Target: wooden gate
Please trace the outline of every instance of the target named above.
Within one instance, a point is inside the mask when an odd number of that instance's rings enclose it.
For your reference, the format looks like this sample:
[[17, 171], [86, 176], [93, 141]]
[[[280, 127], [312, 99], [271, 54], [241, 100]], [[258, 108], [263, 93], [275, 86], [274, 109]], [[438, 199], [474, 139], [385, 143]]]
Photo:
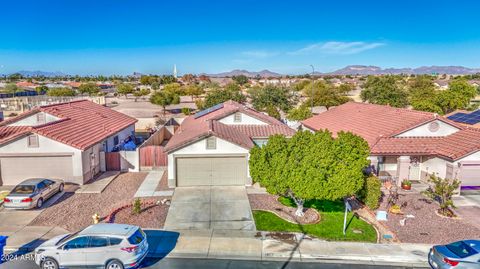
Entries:
[[143, 167], [149, 167], [154, 168], [163, 167], [167, 166], [167, 153], [165, 152], [163, 147], [158, 145], [153, 145], [149, 146], [144, 146], [139, 149], [140, 157], [140, 166]]
[[105, 156], [106, 170], [109, 171], [121, 171], [120, 154], [119, 152], [108, 152], [104, 154], [106, 155]]

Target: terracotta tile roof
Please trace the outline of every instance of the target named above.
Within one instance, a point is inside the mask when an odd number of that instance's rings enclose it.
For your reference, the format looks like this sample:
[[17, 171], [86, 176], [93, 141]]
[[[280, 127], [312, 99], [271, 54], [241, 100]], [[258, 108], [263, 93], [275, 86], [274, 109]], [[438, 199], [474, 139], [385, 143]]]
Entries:
[[386, 137], [419, 125], [435, 118], [434, 113], [423, 112], [387, 106], [361, 103], [349, 102], [348, 103], [338, 106], [318, 115], [312, 117], [303, 121], [302, 124], [311, 129], [316, 130], [327, 129], [335, 135], [338, 131], [350, 131], [363, 137], [371, 147], [381, 136]]
[[[301, 122], [306, 126], [315, 130], [327, 129], [335, 134], [340, 131], [350, 131], [363, 137], [369, 143], [372, 155], [433, 155], [453, 160], [457, 160], [465, 156], [480, 150], [480, 129], [474, 128], [469, 128], [443, 117], [440, 117], [432, 113], [403, 109], [393, 108], [388, 106], [384, 106], [351, 102], [337, 107], [321, 114]], [[434, 120], [439, 120], [456, 127], [460, 130], [448, 136], [434, 137], [394, 137], [394, 136]]]
[[371, 153], [375, 155], [398, 155], [403, 154], [416, 155], [434, 155], [453, 160], [457, 160], [475, 152], [480, 151], [480, 130], [472, 128], [467, 128], [445, 137], [426, 137], [392, 138], [382, 138], [371, 148]]
[[[254, 145], [252, 138], [257, 137], [267, 137], [273, 134], [293, 135], [294, 131], [279, 121], [274, 118], [264, 114], [233, 101], [228, 101], [223, 103], [223, 108], [216, 110], [197, 118], [193, 115], [186, 118], [177, 130], [166, 146], [165, 151], [170, 152], [203, 138], [213, 135], [241, 146], [248, 149], [252, 148]], [[236, 112], [242, 112], [268, 124], [266, 125], [229, 125], [220, 123], [219, 120]]]
[[247, 134], [250, 138], [265, 138], [275, 134], [282, 134], [288, 137], [292, 136], [295, 134], [295, 130], [292, 129], [285, 125], [234, 125], [230, 127], [232, 127], [240, 132]]
[[[60, 118], [59, 120], [42, 125], [28, 127], [30, 132], [36, 133], [82, 150], [86, 149], [96, 144], [135, 123], [137, 120], [128, 116], [103, 106], [94, 103], [87, 100], [79, 100], [65, 103], [43, 106], [22, 114], [17, 117], [1, 123], [0, 126], [0, 137], [6, 133], [8, 129], [14, 127], [6, 125], [41, 111]], [[6, 138], [3, 138], [0, 143], [4, 143]]]
[[32, 128], [27, 126], [0, 126], [0, 144], [2, 144], [27, 134], [30, 133]]

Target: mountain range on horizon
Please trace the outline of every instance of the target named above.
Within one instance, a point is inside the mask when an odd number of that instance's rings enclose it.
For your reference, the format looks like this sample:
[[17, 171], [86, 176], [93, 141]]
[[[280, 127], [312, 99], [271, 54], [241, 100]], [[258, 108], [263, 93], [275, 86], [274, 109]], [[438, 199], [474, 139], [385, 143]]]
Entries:
[[[418, 75], [425, 74], [438, 74], [461, 75], [480, 73], [480, 68], [470, 68], [462, 66], [424, 66], [416, 68], [382, 68], [377, 66], [367, 65], [349, 65], [345, 67], [331, 72], [320, 73], [322, 72], [315, 72], [314, 75], [372, 75], [395, 74], [414, 74]], [[229, 72], [225, 72], [214, 74], [206, 74], [211, 77], [229, 77], [241, 75], [244, 75], [248, 77], [255, 77], [259, 75], [261, 77], [280, 77], [286, 75], [267, 70], [263, 70], [258, 72], [252, 72], [245, 70], [240, 70], [236, 69]]]
[[[413, 74], [417, 75], [424, 74], [438, 74], [461, 75], [480, 73], [480, 68], [472, 68], [461, 66], [424, 66], [416, 68], [383, 68], [371, 65], [349, 65], [345, 67], [331, 72], [320, 73], [322, 72], [315, 72], [315, 75], [372, 75], [395, 74]], [[228, 72], [212, 73], [211, 74], [203, 73], [197, 75], [206, 75], [210, 77], [230, 77], [244, 75], [251, 78], [259, 76], [263, 78], [272, 77], [280, 77], [288, 75], [270, 71], [266, 69], [259, 71], [251, 71], [240, 69], [236, 69]], [[45, 77], [68, 76], [70, 75], [62, 72], [36, 71], [29, 71], [23, 70], [14, 73], [18, 73], [25, 77], [36, 77], [41, 76]], [[133, 76], [137, 77], [142, 74], [134, 71]], [[4, 74], [0, 76], [10, 75], [8, 74]]]

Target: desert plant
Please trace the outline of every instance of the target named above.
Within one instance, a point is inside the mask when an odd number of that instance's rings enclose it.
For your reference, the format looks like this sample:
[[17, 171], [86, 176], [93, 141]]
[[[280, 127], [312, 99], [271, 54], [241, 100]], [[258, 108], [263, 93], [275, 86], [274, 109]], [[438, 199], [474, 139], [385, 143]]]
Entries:
[[457, 191], [460, 185], [460, 180], [456, 179], [449, 179], [447, 178], [443, 179], [439, 177], [435, 174], [432, 174], [429, 179], [429, 182], [433, 184], [426, 190], [422, 193], [431, 199], [438, 201], [440, 205], [438, 212], [443, 215], [449, 217], [454, 216], [453, 212], [450, 208], [455, 208], [455, 206], [452, 199], [453, 195], [457, 194]]
[[361, 190], [359, 194], [361, 199], [370, 209], [374, 210], [378, 208], [380, 199], [382, 194], [381, 189], [381, 184], [380, 180], [376, 177], [375, 176], [371, 176], [367, 178], [366, 177], [363, 189]]
[[133, 203], [132, 212], [133, 214], [138, 215], [141, 213], [141, 200], [138, 198], [136, 198]]

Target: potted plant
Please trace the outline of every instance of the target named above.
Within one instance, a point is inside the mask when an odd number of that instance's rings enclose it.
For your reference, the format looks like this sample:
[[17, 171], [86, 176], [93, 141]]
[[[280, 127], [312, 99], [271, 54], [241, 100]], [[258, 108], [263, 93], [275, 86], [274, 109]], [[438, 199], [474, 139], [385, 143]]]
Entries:
[[405, 179], [405, 180], [402, 181], [401, 186], [403, 190], [411, 190], [411, 184], [412, 184], [410, 180]]

